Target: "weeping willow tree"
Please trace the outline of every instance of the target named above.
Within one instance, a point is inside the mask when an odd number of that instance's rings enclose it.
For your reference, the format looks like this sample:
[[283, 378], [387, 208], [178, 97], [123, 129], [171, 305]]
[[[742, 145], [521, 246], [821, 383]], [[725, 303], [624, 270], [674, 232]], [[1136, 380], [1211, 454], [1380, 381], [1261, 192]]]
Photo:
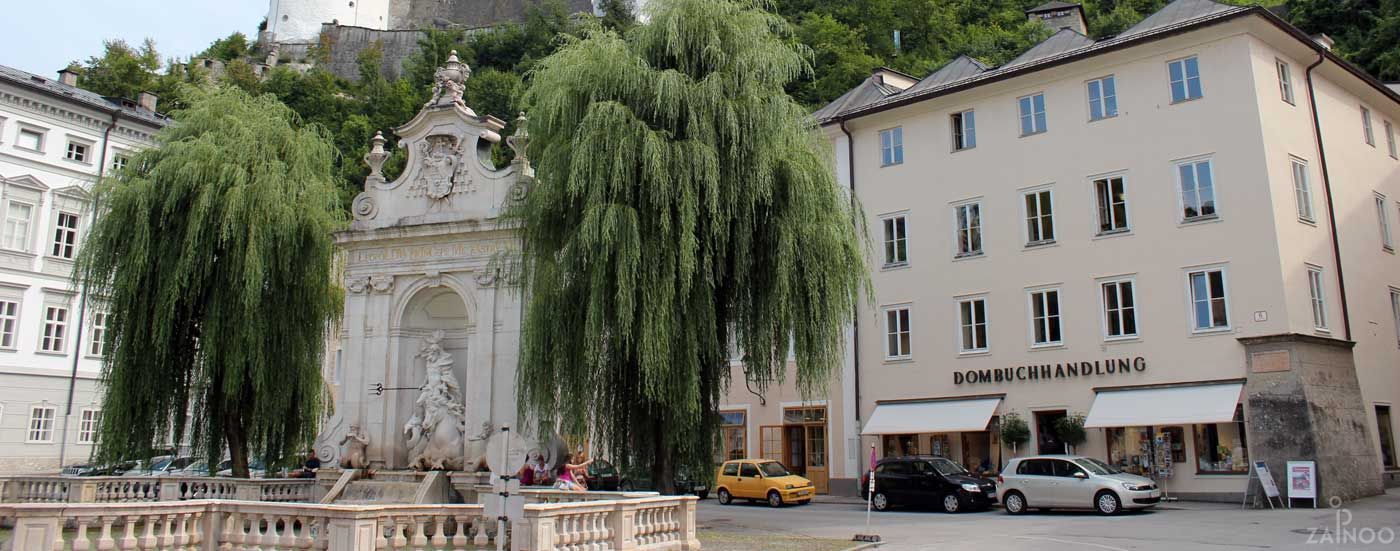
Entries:
[[784, 20], [765, 11], [765, 0], [655, 0], [648, 5], [650, 20], [621, 35], [599, 28], [570, 39], [534, 69], [525, 99], [530, 108], [530, 156], [537, 161], [538, 183], [511, 212], [521, 226], [526, 301], [518, 389], [522, 414], [538, 419], [540, 431], [588, 437], [626, 467], [649, 468], [656, 484], [669, 489], [676, 466], [704, 474], [713, 460], [718, 426], [717, 403], [730, 382], [729, 345], [736, 342], [744, 352], [744, 377], [759, 392], [787, 377], [786, 358], [795, 353], [795, 384], [807, 397], [820, 393], [843, 357], [843, 329], [865, 287], [862, 221], [835, 181], [829, 146], [814, 128], [806, 111], [784, 92], [785, 85], [810, 72], [807, 52], [794, 46]]
[[306, 448], [314, 437], [322, 410], [321, 360], [328, 326], [340, 312], [341, 292], [332, 279], [333, 231], [341, 224], [332, 162], [336, 152], [318, 128], [300, 126], [295, 114], [270, 95], [256, 98], [234, 88], [191, 90], [192, 104], [158, 135], [156, 146], [136, 155], [125, 171], [96, 187], [95, 197], [100, 214], [78, 262], [77, 279], [101, 299], [108, 316], [103, 375], [105, 394], [97, 457], [109, 462], [148, 456], [172, 434], [178, 443], [188, 431], [193, 445], [214, 465], [228, 450], [235, 475], [247, 477], [250, 452], [271, 461]]

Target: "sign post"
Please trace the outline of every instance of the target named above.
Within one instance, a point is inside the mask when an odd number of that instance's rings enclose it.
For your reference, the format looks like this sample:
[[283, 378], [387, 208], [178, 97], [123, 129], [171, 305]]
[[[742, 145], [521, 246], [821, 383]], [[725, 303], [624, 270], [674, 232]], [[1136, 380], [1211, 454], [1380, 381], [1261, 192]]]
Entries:
[[516, 475], [526, 462], [527, 458], [524, 442], [517, 433], [513, 433], [508, 425], [500, 426], [500, 431], [487, 441], [487, 462], [492, 474], [491, 478], [494, 496], [485, 501], [487, 516], [495, 516], [497, 520], [497, 551], [504, 551], [507, 529], [507, 522], [523, 518], [523, 496], [520, 492], [520, 482]]
[[872, 442], [869, 461], [868, 474], [868, 484], [866, 490], [867, 505], [866, 526], [865, 533], [856, 535], [852, 541], [865, 542], [880, 542], [881, 538], [878, 535], [871, 533], [870, 527], [871, 515], [871, 506], [876, 487], [875, 470], [875, 464], [877, 460], [876, 453], [876, 445]]
[[1317, 508], [1317, 491], [1316, 464], [1312, 461], [1287, 461], [1286, 466], [1286, 475], [1288, 483], [1288, 501], [1290, 509], [1293, 499], [1308, 499], [1312, 501], [1314, 510]]
[[[1265, 461], [1253, 461], [1250, 478], [1253, 479], [1257, 478], [1264, 493], [1265, 500], [1271, 509], [1275, 509], [1273, 499], [1278, 499], [1281, 507], [1283, 505], [1279, 490], [1269, 470]], [[1242, 503], [1242, 508], [1247, 504], [1251, 487], [1248, 480], [1246, 490]]]

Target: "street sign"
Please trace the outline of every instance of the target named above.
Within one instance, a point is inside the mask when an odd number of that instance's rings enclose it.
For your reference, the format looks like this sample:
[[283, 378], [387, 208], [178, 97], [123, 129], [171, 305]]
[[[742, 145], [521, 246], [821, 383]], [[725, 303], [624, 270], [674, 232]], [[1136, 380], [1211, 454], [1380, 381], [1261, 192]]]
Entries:
[[1293, 499], [1309, 499], [1313, 501], [1313, 507], [1317, 508], [1317, 491], [1316, 464], [1312, 461], [1288, 461], [1286, 473], [1288, 484], [1288, 496], [1290, 504]]
[[528, 450], [526, 441], [514, 431], [499, 431], [488, 439], [486, 458], [488, 466], [493, 474], [502, 477], [515, 475], [526, 463]]
[[1273, 478], [1272, 477], [1265, 461], [1255, 461], [1253, 464], [1261, 485], [1265, 493], [1266, 497], [1275, 498], [1280, 497], [1280, 492]]

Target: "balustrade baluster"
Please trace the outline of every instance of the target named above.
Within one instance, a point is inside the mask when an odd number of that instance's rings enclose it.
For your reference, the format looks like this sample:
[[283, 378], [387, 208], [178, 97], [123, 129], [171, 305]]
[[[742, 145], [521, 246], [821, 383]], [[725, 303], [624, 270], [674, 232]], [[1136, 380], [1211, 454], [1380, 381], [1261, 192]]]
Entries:
[[393, 537], [394, 524], [391, 519], [383, 519], [380, 523], [381, 528], [379, 537], [376, 540], [376, 549], [387, 549], [389, 546], [389, 542]]
[[392, 544], [395, 549], [401, 549], [407, 545], [409, 540], [406, 533], [407, 527], [407, 521], [402, 518], [389, 517], [393, 527], [393, 539]]
[[241, 541], [236, 541], [238, 538], [234, 531], [241, 532], [241, 527], [235, 527], [239, 522], [239, 517], [237, 513], [229, 513], [224, 519], [221, 530], [219, 551], [233, 551], [235, 543], [241, 543]]
[[276, 518], [270, 514], [264, 514], [260, 521], [255, 520], [255, 524], [257, 524], [261, 527], [261, 531], [255, 541], [261, 545], [260, 549], [264, 551], [270, 551], [275, 548], [279, 541], [279, 537], [276, 522]]
[[462, 516], [456, 516], [450, 519], [455, 525], [456, 529], [451, 539], [452, 546], [455, 550], [460, 551], [464, 549], [467, 545], [469, 540], [467, 535], [468, 525], [468, 517]]
[[190, 513], [180, 513], [174, 516], [174, 528], [173, 541], [174, 549], [185, 551], [189, 549], [190, 545], [189, 533], [187, 531], [187, 526], [190, 517]]
[[138, 543], [135, 526], [137, 519], [136, 515], [129, 514], [123, 517], [125, 526], [123, 536], [119, 543], [119, 547], [124, 550], [136, 549]]
[[[475, 526], [475, 534], [473, 540], [473, 544], [476, 546], [484, 546], [491, 542], [490, 541], [485, 527], [486, 522], [484, 517], [476, 517], [473, 523]], [[497, 537], [503, 537], [503, 535], [498, 535]]]
[[408, 517], [402, 520], [406, 525], [411, 522], [412, 536], [410, 540], [415, 551], [424, 551], [424, 547], [428, 544], [428, 540], [425, 529], [426, 519], [420, 516]]
[[300, 529], [295, 540], [295, 546], [299, 549], [311, 549], [315, 542], [311, 535], [312, 531], [312, 518], [305, 516], [299, 516], [293, 521], [300, 525]]
[[133, 514], [132, 517], [136, 518], [142, 525], [142, 535], [138, 540], [138, 545], [140, 549], [154, 549], [157, 543], [157, 539], [155, 535], [155, 523], [159, 520], [159, 516], [149, 516], [141, 514]]
[[447, 538], [444, 532], [444, 517], [436, 515], [432, 516], [433, 526], [433, 535], [431, 539], [431, 543], [435, 549], [442, 549], [448, 542]]
[[98, 539], [97, 549], [100, 551], [109, 551], [116, 548], [116, 544], [112, 536], [112, 527], [117, 517], [104, 516], [98, 519], [102, 524], [101, 532]]
[[174, 538], [173, 525], [176, 520], [177, 516], [171, 514], [163, 515], [159, 518], [160, 524], [161, 532], [157, 539], [157, 543], [162, 549], [171, 547], [174, 543]]

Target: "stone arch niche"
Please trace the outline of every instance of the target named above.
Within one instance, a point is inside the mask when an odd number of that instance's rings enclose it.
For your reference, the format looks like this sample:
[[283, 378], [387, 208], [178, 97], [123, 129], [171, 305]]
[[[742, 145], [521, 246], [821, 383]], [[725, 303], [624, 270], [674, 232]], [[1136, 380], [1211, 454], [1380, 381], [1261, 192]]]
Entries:
[[[412, 291], [391, 330], [392, 369], [399, 387], [417, 388], [424, 383], [426, 362], [420, 355], [428, 339], [437, 331], [443, 331], [442, 348], [453, 357], [453, 373], [460, 384], [467, 384], [471, 365], [469, 343], [471, 317], [467, 303], [459, 292], [448, 286], [427, 286]], [[403, 428], [412, 416], [418, 393], [412, 390], [405, 390], [394, 393], [394, 399], [385, 403], [391, 409], [385, 417], [392, 420], [390, 427], [396, 434], [396, 442], [390, 463], [395, 468], [402, 468], [408, 464], [407, 448], [401, 444], [404, 438]]]

